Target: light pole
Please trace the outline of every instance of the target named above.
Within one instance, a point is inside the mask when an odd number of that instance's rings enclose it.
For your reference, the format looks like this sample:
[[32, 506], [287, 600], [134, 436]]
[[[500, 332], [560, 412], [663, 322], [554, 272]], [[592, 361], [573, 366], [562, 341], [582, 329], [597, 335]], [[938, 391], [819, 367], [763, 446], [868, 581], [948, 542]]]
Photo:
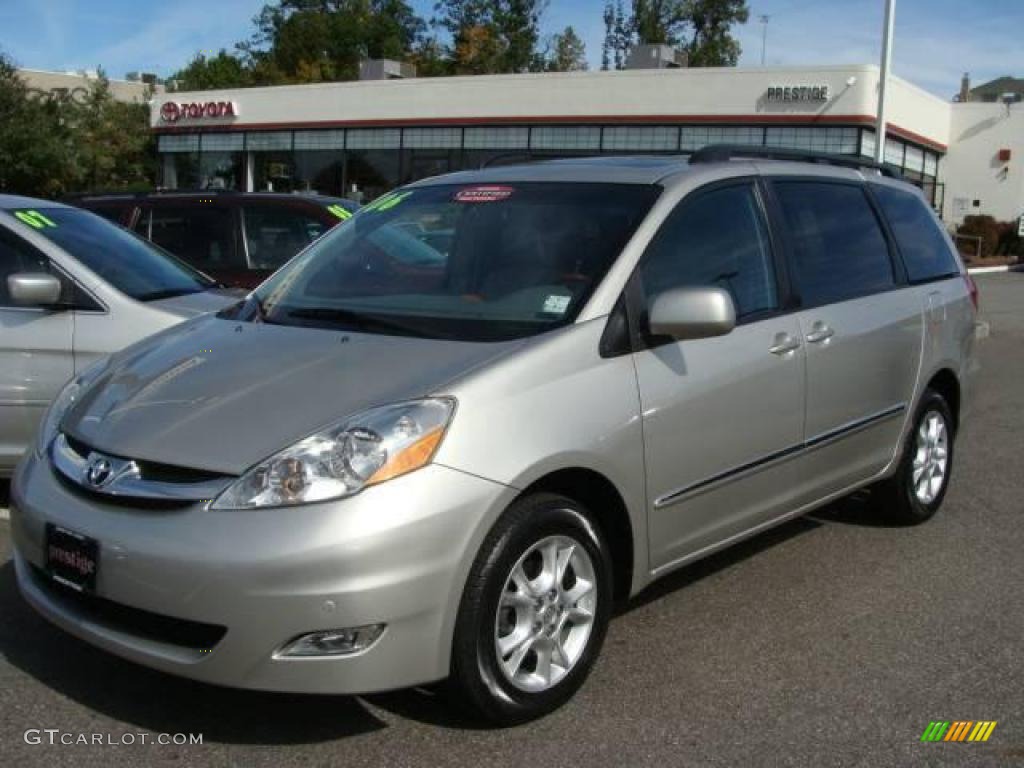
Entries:
[[891, 62], [895, 8], [895, 0], [886, 0], [881, 61], [876, 128], [875, 162], [884, 163], [887, 124], [886, 117], [887, 102], [886, 101], [889, 73]]
[[768, 23], [770, 19], [770, 15], [764, 14], [759, 16], [760, 22], [763, 26], [762, 41], [761, 66], [765, 66], [766, 62], [766, 47]]

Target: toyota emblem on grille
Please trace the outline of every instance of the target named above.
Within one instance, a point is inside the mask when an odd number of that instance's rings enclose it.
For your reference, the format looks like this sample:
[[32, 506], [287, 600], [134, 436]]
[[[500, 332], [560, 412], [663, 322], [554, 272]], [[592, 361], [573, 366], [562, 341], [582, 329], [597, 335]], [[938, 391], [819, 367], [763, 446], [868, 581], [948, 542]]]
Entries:
[[86, 479], [90, 485], [98, 488], [103, 486], [110, 478], [113, 472], [111, 464], [107, 459], [100, 457], [94, 457], [89, 463], [85, 473]]

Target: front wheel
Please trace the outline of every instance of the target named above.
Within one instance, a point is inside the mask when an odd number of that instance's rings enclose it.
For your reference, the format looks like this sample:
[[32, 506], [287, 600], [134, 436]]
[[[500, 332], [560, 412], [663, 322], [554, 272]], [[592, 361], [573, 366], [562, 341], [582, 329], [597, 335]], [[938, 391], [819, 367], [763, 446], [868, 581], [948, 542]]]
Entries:
[[536, 494], [517, 501], [498, 522], [485, 541], [475, 561], [461, 602], [455, 634], [450, 682], [475, 711], [496, 724], [513, 724], [545, 715], [569, 699], [583, 683], [600, 650], [609, 619], [613, 597], [610, 559], [602, 535], [580, 503], [553, 494]]
[[903, 524], [918, 524], [930, 519], [939, 509], [947, 491], [953, 466], [954, 446], [954, 423], [950, 409], [944, 398], [934, 390], [925, 391], [915, 415], [914, 423], [897, 472], [876, 487], [875, 492], [887, 517], [895, 522]]

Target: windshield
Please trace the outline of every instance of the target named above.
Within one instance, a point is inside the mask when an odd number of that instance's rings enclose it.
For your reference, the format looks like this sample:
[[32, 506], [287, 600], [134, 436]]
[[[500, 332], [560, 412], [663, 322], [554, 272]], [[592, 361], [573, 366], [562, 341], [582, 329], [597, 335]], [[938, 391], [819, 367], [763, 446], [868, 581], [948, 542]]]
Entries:
[[206, 276], [130, 232], [90, 212], [72, 208], [9, 209], [9, 213], [50, 240], [121, 292], [139, 301], [149, 301], [203, 291], [217, 285]]
[[505, 340], [539, 333], [572, 321], [645, 216], [661, 189], [655, 186], [566, 183], [517, 183], [506, 185], [447, 185], [399, 190], [372, 202], [344, 226], [333, 229], [260, 287], [237, 314], [242, 319], [287, 325], [304, 325], [464, 340]]

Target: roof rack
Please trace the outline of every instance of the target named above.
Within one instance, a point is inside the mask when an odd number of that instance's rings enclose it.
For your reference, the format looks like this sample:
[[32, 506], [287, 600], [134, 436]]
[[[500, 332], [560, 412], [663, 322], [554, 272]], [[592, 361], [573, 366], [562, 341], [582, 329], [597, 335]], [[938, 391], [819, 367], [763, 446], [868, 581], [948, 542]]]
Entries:
[[726, 162], [734, 158], [746, 158], [780, 160], [824, 164], [860, 170], [865, 169], [874, 170], [887, 177], [899, 178], [900, 174], [890, 166], [866, 158], [794, 149], [749, 145], [716, 144], [703, 147], [690, 155], [690, 165], [699, 164]]

